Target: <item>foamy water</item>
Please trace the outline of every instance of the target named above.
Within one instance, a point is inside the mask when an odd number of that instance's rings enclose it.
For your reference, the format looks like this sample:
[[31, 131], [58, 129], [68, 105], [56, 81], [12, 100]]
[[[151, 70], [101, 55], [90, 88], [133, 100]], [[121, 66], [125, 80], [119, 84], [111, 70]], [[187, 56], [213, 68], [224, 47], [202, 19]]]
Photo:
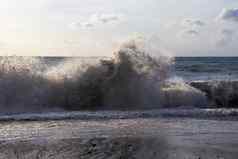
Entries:
[[75, 159], [82, 158], [95, 158], [99, 159], [110, 158], [133, 158], [142, 159], [146, 158], [151, 159], [157, 158], [176, 159], [183, 159], [187, 158], [194, 159], [202, 158], [217, 159], [223, 158], [230, 159], [236, 159], [238, 154], [237, 150], [238, 140], [237, 135], [238, 125], [237, 121], [225, 120], [187, 119], [188, 118], [138, 118], [134, 119], [91, 120], [60, 120], [20, 122], [16, 121], [6, 122], [0, 122], [0, 158], [22, 158], [26, 159], [39, 158], [60, 158], [58, 159], [69, 158]]
[[[45, 58], [23, 57], [5, 57], [0, 60], [0, 110], [2, 114], [7, 113], [41, 112], [71, 110], [101, 110], [106, 109], [117, 110], [146, 109], [185, 106], [195, 106], [197, 107], [206, 105], [206, 99], [205, 94], [197, 89], [190, 86], [182, 81], [174, 81], [172, 82], [168, 79], [172, 76], [173, 58], [163, 55], [160, 51], [150, 44], [143, 43], [135, 41], [130, 41], [127, 43], [123, 44], [119, 50], [115, 53], [114, 57], [108, 58], [74, 59], [67, 59], [60, 61], [55, 64], [46, 63]], [[153, 54], [158, 56], [151, 56]]]

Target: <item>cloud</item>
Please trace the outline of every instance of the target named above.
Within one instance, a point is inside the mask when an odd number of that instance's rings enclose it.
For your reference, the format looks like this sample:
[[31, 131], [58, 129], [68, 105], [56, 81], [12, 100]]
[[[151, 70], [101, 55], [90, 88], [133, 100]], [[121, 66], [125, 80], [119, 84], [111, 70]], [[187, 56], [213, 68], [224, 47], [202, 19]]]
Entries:
[[229, 21], [238, 22], [238, 8], [234, 8], [232, 9], [223, 9], [221, 13], [219, 15], [217, 19], [220, 20]]
[[222, 34], [227, 36], [231, 36], [236, 32], [233, 30], [227, 29], [223, 29], [222, 32]]
[[120, 20], [120, 16], [118, 15], [113, 15], [101, 14], [103, 15], [99, 15], [98, 20], [103, 23], [107, 23], [119, 21]]
[[77, 22], [73, 22], [70, 26], [73, 28], [92, 28], [98, 25], [106, 24], [110, 24], [119, 22], [122, 18], [122, 16], [118, 14], [93, 14], [87, 18], [85, 18], [82, 20]]
[[186, 29], [182, 31], [180, 35], [184, 36], [185, 35], [194, 36], [198, 36], [199, 34], [199, 28], [204, 26], [206, 25], [205, 22], [201, 21], [202, 20], [190, 19], [184, 19], [182, 22], [182, 26], [186, 27], [184, 28]]
[[94, 24], [89, 22], [75, 22], [71, 24], [70, 27], [73, 28], [90, 28], [94, 27]]
[[200, 20], [188, 19], [186, 19], [182, 21], [182, 23], [184, 26], [191, 27], [201, 27], [205, 25], [205, 22], [204, 22]]
[[224, 29], [221, 31], [221, 35], [220, 40], [219, 38], [216, 44], [217, 46], [224, 47], [230, 44], [233, 40], [235, 36], [236, 32], [233, 30], [228, 29]]
[[198, 36], [199, 34], [200, 33], [196, 30], [191, 29], [187, 30], [184, 30], [178, 33], [178, 36], [183, 37], [185, 37]]
[[195, 30], [186, 30], [184, 33], [191, 35], [193, 35], [194, 36], [199, 34], [199, 32]]

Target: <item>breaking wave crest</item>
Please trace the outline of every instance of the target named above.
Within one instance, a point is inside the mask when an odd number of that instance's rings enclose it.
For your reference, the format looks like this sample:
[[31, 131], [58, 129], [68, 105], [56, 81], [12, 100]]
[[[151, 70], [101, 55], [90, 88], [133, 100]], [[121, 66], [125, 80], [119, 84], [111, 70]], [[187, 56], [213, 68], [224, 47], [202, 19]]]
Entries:
[[57, 110], [88, 110], [111, 109], [127, 110], [134, 109], [142, 109], [184, 106], [204, 106], [206, 103], [206, 98], [204, 93], [188, 85], [181, 81], [173, 81], [169, 80], [172, 74], [173, 58], [166, 57], [157, 49], [151, 49], [144, 41], [143, 43], [133, 40], [122, 45], [120, 49], [116, 52], [112, 58], [71, 59], [65, 60], [53, 65], [46, 64], [44, 58], [34, 57], [2, 57], [0, 63], [0, 112], [5, 113], [32, 112], [37, 112]]

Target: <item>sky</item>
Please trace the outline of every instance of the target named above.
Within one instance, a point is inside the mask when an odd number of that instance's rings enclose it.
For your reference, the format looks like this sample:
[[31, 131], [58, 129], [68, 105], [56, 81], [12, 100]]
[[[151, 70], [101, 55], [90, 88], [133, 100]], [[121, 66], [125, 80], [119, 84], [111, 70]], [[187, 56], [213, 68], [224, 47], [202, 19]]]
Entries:
[[19, 56], [23, 55], [36, 56], [109, 56], [125, 41], [140, 36], [157, 39], [156, 44], [171, 55], [176, 56], [238, 56], [238, 1], [236, 0], [137, 0], [47, 0], [9, 0], [1, 2], [0, 9], [0, 36], [0, 55], [15, 55]]

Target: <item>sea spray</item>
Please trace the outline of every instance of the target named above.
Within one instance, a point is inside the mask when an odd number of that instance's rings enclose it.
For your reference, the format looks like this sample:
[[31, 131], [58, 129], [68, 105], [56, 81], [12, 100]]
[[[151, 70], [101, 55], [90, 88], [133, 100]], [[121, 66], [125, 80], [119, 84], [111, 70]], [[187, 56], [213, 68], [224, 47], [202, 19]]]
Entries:
[[232, 108], [236, 108], [238, 105], [238, 82], [236, 81], [224, 80], [226, 81], [194, 81], [190, 83], [190, 85], [206, 93], [209, 103], [209, 107], [218, 107], [223, 108], [221, 107]]
[[34, 112], [68, 110], [94, 110], [111, 109], [115, 110], [144, 109], [183, 106], [203, 106], [206, 102], [206, 98], [204, 94], [196, 89], [189, 86], [183, 82], [173, 82], [169, 81], [171, 75], [173, 64], [173, 58], [167, 57], [162, 54], [156, 49], [150, 49], [146, 43], [137, 42], [135, 39], [122, 45], [117, 52], [115, 52], [113, 57], [109, 58], [93, 58], [89, 60], [81, 59], [72, 59], [61, 62], [54, 65], [47, 65], [43, 58], [25, 57], [2, 57], [0, 68], [0, 112], [5, 113]]

